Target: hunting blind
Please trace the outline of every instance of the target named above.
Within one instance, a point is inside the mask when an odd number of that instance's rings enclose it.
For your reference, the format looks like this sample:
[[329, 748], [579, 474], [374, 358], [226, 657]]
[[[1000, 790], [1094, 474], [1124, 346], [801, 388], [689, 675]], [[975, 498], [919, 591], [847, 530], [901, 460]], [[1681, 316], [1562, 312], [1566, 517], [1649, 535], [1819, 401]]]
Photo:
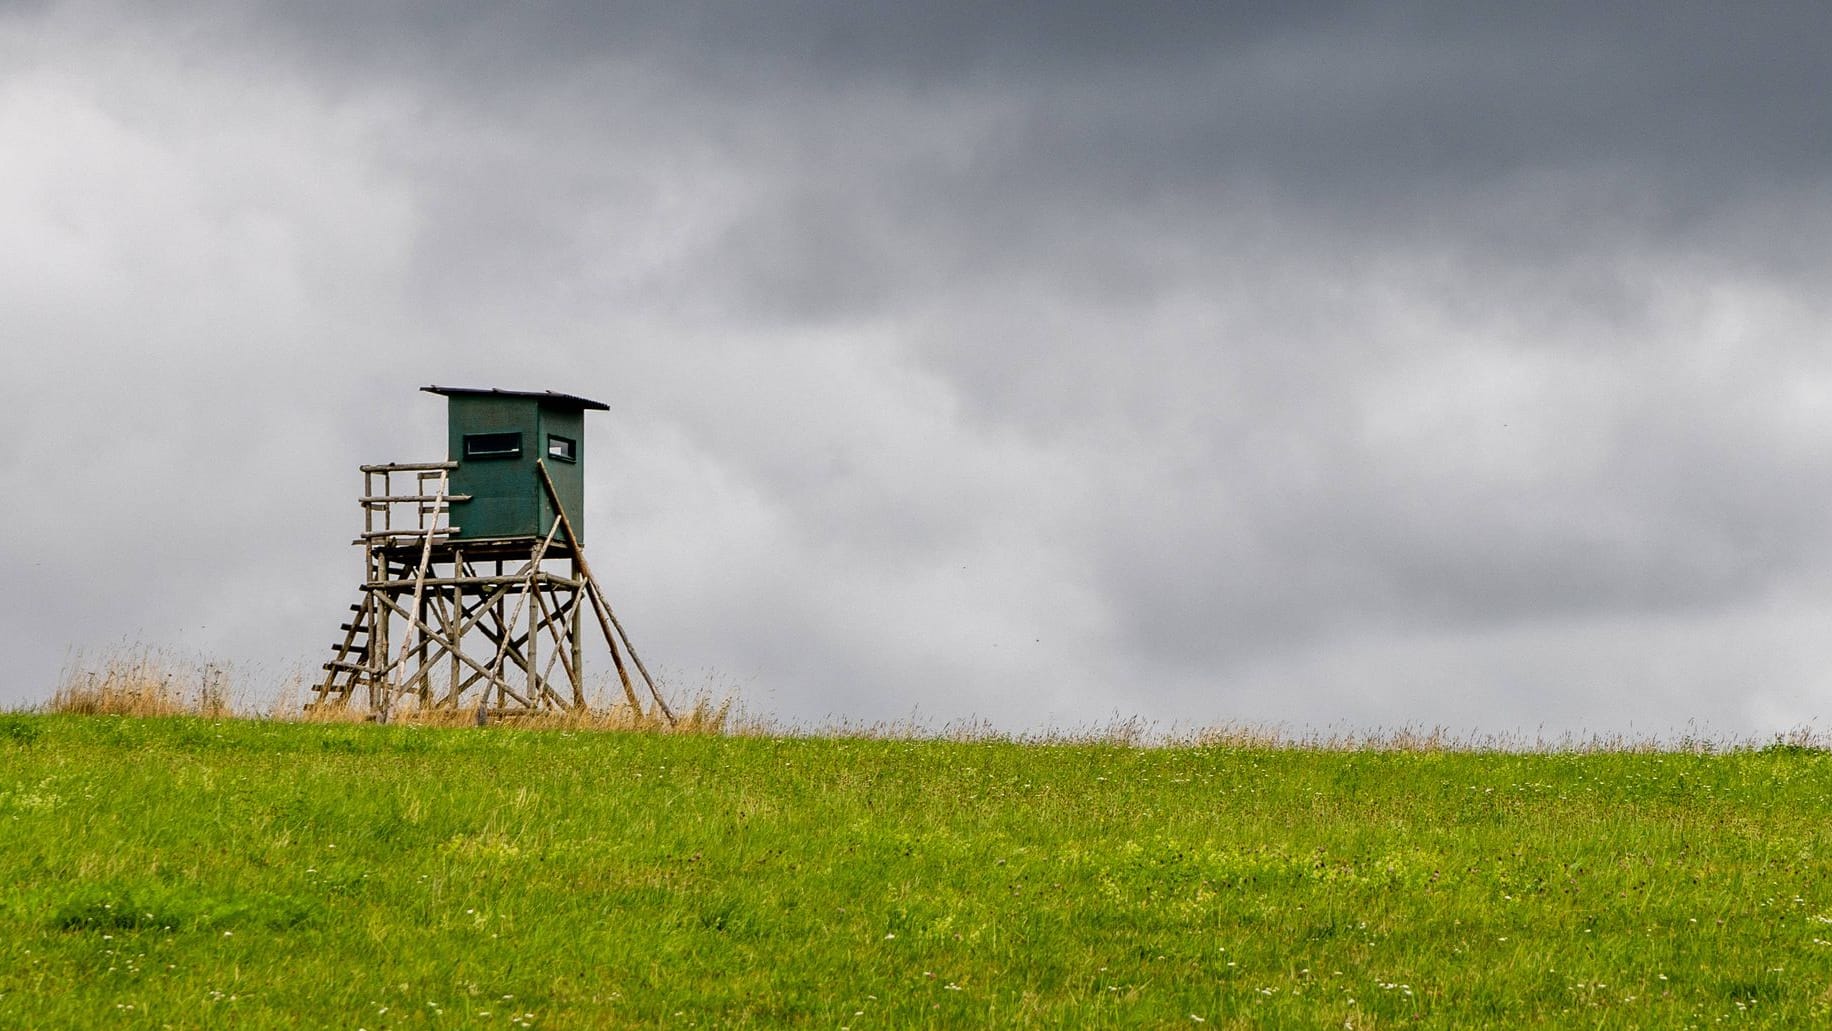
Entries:
[[468, 497], [453, 513], [462, 526], [453, 535], [464, 540], [542, 536], [558, 514], [536, 471], [536, 462], [543, 462], [576, 536], [583, 537], [583, 412], [609, 410], [606, 404], [566, 394], [436, 387], [423, 388], [448, 399], [449, 457], [456, 465], [450, 477], [452, 493]]
[[584, 412], [609, 410], [603, 403], [563, 393], [429, 386], [423, 390], [448, 398], [448, 458], [445, 462], [364, 465], [363, 532], [354, 543], [364, 549], [366, 575], [362, 592], [311, 705], [346, 705], [359, 694], [380, 719], [409, 697], [424, 709], [476, 708], [479, 718], [585, 708], [582, 631], [588, 608], [602, 633], [628, 703], [639, 716], [643, 711], [623, 660], [625, 651], [645, 683], [656, 711], [674, 720], [612, 611], [583, 555]]

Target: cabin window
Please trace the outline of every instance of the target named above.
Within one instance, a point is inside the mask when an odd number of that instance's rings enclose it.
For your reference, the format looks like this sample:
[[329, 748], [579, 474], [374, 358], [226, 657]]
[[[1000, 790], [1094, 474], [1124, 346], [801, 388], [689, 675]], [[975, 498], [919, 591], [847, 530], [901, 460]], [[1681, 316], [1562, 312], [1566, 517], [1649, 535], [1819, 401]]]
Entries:
[[521, 434], [515, 431], [505, 433], [488, 433], [466, 434], [463, 439], [463, 453], [465, 459], [516, 459], [522, 456]]
[[548, 457], [561, 461], [572, 463], [577, 461], [577, 446], [576, 441], [572, 439], [550, 434], [547, 438], [547, 453]]

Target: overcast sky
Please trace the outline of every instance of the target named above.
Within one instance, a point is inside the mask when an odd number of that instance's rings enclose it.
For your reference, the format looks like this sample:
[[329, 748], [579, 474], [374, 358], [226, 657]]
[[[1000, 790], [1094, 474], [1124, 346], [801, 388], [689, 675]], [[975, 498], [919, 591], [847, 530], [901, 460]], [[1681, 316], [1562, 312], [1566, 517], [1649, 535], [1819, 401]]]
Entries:
[[322, 662], [360, 582], [358, 464], [444, 458], [444, 401], [416, 391], [427, 383], [569, 391], [611, 404], [588, 420], [589, 554], [644, 658], [678, 688], [714, 685], [790, 722], [985, 719], [1006, 730], [1074, 727], [1130, 715], [1165, 724], [1584, 732], [1765, 734], [1832, 718], [1832, 107], [1825, 88], [1832, 6], [1762, 4], [702, 3], [0, 3], [0, 574], [0, 706], [42, 702], [69, 658], [139, 643], [231, 663], [253, 687]]

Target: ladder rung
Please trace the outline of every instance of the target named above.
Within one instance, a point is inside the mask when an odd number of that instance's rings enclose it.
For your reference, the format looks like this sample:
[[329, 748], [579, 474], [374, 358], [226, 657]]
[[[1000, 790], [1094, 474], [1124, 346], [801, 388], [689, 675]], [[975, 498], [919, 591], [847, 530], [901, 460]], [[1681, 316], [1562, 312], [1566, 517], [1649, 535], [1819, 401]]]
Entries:
[[324, 663], [322, 667], [327, 670], [341, 670], [357, 672], [368, 672], [368, 666], [361, 664], [334, 660], [329, 662]]
[[417, 495], [387, 495], [365, 496], [358, 499], [360, 504], [367, 506], [377, 506], [390, 503], [471, 501], [472, 495], [446, 494], [419, 494]]
[[408, 472], [435, 472], [441, 470], [454, 470], [458, 468], [458, 463], [450, 461], [429, 463], [397, 463], [377, 464], [360, 466], [359, 471], [366, 473]]
[[[340, 630], [365, 633], [370, 633], [372, 628], [367, 624], [356, 624], [344, 623], [339, 626]], [[356, 606], [352, 609], [360, 611]]]
[[363, 533], [359, 539], [364, 540], [371, 540], [396, 537], [417, 538], [423, 537], [428, 535], [439, 536], [454, 534], [459, 531], [459, 527], [438, 527], [427, 529], [395, 529], [372, 531]]

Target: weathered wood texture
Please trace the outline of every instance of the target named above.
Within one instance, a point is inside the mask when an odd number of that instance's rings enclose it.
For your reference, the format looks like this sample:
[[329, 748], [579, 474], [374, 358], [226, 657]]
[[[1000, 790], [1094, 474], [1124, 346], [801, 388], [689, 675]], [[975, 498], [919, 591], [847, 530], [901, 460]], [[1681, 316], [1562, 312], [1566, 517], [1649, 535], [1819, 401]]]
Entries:
[[[428, 708], [475, 709], [484, 717], [584, 708], [587, 704], [581, 633], [585, 609], [592, 609], [619, 676], [626, 702], [639, 716], [644, 710], [621, 658], [626, 648], [648, 688], [655, 710], [672, 724], [675, 719], [592, 576], [564, 503], [542, 464], [537, 464], [542, 489], [557, 515], [540, 538], [470, 542], [458, 538], [450, 524], [449, 462], [363, 466], [365, 529], [355, 543], [364, 548], [363, 594], [324, 668], [312, 706], [364, 705], [382, 721], [404, 703]], [[397, 475], [411, 481], [397, 494], [392, 479]]]

